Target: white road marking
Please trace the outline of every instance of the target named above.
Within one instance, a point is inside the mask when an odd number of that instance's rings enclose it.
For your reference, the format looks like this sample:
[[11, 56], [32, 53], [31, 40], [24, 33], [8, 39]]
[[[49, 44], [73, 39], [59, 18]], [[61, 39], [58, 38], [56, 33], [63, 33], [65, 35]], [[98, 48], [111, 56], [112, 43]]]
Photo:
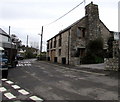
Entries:
[[80, 79], [86, 79], [84, 78], [80, 77], [82, 78], [77, 78]]
[[17, 91], [24, 95], [28, 95], [30, 93], [28, 92], [23, 89]]
[[7, 91], [6, 88], [2, 87], [0, 87], [0, 92], [4, 92]]
[[17, 85], [13, 85], [11, 86], [15, 89], [19, 89], [21, 88]]
[[[11, 87], [15, 89], [19, 89], [21, 90], [18, 90], [18, 92], [24, 95], [26, 95], [30, 94], [30, 93], [23, 89], [21, 89], [20, 88], [20, 86], [16, 85], [11, 85]], [[3, 94], [5, 95], [4, 96], [8, 98], [9, 99], [13, 99], [17, 97], [12, 94], [13, 93], [8, 92]], [[36, 96], [30, 96], [32, 97], [29, 96], [30, 99], [34, 101], [37, 101], [42, 102], [44, 100]], [[0, 87], [0, 92], [6, 92], [8, 90], [6, 88], [2, 87]], [[2, 80], [9, 84], [13, 84], [15, 82], [9, 81], [5, 81], [8, 79], [0, 79]], [[16, 102], [17, 102], [17, 101], [16, 100]], [[20, 101], [19, 100], [19, 102], [20, 102]]]
[[24, 66], [27, 66], [27, 64], [24, 64]]
[[1, 79], [2, 81], [6, 81], [8, 79]]
[[6, 81], [6, 83], [10, 84], [14, 84], [13, 83], [12, 81]]
[[31, 64], [27, 64], [27, 66], [31, 66]]
[[9, 92], [4, 94], [8, 99], [12, 99], [17, 97], [15, 96]]
[[44, 100], [36, 96], [32, 96], [29, 98], [35, 101], [41, 101], [42, 102]]
[[19, 66], [25, 66], [23, 64], [19, 64]]
[[29, 62], [25, 63], [27, 62], [22, 62], [19, 64], [16, 65], [19, 66], [31, 66], [31, 64]]

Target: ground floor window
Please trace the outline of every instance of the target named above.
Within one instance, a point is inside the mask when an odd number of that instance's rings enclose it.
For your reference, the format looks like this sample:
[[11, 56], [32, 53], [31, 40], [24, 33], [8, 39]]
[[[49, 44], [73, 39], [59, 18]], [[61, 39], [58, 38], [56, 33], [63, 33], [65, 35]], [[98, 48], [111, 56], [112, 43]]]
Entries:
[[75, 57], [84, 57], [85, 55], [85, 48], [77, 48], [77, 50], [75, 54]]

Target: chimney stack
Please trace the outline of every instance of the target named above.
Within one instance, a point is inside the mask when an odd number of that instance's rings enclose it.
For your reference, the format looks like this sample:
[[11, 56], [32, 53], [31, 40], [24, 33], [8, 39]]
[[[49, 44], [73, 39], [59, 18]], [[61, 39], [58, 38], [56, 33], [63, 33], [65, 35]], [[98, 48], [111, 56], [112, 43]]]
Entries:
[[99, 14], [98, 5], [94, 4], [93, 3], [92, 1], [91, 3], [86, 6], [85, 9], [86, 10], [85, 13], [87, 17], [86, 22], [86, 26], [88, 30], [87, 34], [89, 37], [87, 38], [91, 38], [88, 40], [92, 40], [98, 37], [99, 33], [100, 33], [99, 30], [100, 26], [99, 28], [100, 25], [99, 20]]

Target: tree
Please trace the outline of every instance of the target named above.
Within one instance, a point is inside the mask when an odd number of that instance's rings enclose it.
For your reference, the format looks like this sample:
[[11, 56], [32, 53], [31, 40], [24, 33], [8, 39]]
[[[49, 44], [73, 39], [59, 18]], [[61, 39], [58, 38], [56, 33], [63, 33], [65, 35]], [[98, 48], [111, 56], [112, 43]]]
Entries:
[[21, 45], [22, 41], [14, 34], [12, 34], [11, 37], [12, 44], [13, 42], [15, 44], [17, 48], [20, 48], [22, 44]]
[[108, 50], [105, 57], [110, 58], [114, 57], [113, 56], [113, 45], [114, 37], [110, 37], [108, 40], [107, 45], [108, 43]]

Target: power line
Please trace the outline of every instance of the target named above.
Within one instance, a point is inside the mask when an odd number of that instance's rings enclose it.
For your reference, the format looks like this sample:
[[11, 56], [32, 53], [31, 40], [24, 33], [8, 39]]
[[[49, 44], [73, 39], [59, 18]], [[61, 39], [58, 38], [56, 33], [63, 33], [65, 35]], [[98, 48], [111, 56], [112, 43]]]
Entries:
[[57, 19], [48, 24], [44, 25], [45, 26], [51, 25], [52, 24], [56, 22], [71, 12], [83, 3], [85, 4], [85, 0], [84, 0], [76, 6], [66, 13]]

